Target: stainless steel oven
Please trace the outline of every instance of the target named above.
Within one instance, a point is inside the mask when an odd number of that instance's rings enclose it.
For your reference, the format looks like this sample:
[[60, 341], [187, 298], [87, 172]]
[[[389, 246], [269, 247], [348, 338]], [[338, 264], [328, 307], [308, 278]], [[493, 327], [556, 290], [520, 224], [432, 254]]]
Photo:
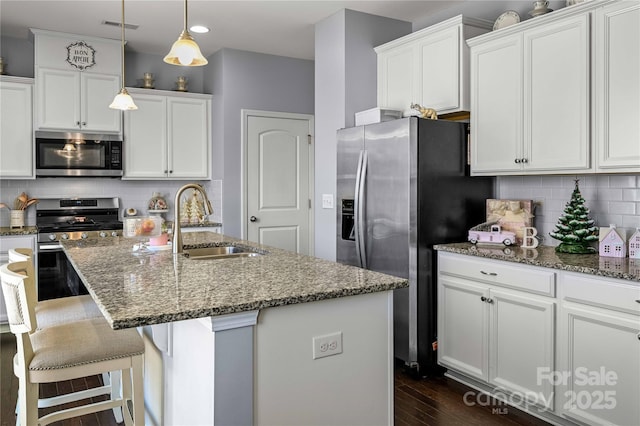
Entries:
[[65, 199], [41, 199], [37, 205], [36, 222], [38, 229], [38, 300], [44, 300], [83, 294], [88, 293], [76, 271], [68, 260], [60, 244], [60, 240], [78, 240], [106, 238], [115, 238], [122, 235], [122, 222], [118, 220], [119, 214], [119, 198], [67, 198]]
[[52, 132], [36, 132], [36, 175], [43, 177], [51, 176], [66, 177], [118, 177], [123, 175], [122, 160], [122, 142], [117, 135], [104, 135]]

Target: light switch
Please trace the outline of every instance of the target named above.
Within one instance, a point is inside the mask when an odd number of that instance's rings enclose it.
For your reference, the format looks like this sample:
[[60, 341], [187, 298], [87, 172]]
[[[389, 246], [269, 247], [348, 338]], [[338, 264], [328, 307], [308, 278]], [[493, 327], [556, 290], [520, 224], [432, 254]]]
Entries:
[[322, 208], [325, 209], [332, 209], [334, 206], [333, 198], [333, 194], [322, 194]]

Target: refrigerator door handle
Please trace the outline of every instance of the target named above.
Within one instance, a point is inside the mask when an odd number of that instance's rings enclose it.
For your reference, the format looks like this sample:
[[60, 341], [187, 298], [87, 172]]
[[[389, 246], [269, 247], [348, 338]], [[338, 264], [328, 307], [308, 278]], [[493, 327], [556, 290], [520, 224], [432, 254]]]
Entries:
[[360, 197], [361, 177], [362, 171], [362, 166], [364, 151], [360, 151], [357, 168], [355, 181], [355, 185], [354, 216], [354, 222], [355, 244], [357, 261], [359, 267], [363, 267], [360, 243], [360, 235], [361, 237], [360, 229], [361, 225], [360, 220], [360, 212], [361, 208]]
[[358, 221], [359, 222], [357, 243], [361, 247], [359, 248], [362, 267], [366, 269], [368, 267], [367, 262], [366, 243], [365, 234], [366, 236], [365, 221], [365, 216], [364, 218], [366, 200], [365, 199], [366, 179], [367, 175], [368, 157], [366, 149], [362, 154], [362, 164], [360, 178], [359, 190], [357, 194], [357, 198], [359, 202]]

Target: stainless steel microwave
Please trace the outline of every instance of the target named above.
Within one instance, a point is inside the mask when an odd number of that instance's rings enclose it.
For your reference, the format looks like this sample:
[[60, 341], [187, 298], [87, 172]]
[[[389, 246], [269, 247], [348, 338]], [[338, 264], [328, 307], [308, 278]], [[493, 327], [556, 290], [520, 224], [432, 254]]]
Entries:
[[35, 144], [36, 152], [36, 176], [47, 177], [117, 177], [123, 176], [122, 159], [122, 141], [118, 135], [106, 135], [54, 132], [36, 132]]

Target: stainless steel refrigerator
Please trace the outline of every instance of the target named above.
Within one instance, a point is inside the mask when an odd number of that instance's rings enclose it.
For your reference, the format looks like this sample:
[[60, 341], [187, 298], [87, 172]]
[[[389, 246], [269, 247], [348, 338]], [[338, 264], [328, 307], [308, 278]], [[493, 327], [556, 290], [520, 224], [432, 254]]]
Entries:
[[382, 272], [409, 279], [410, 287], [394, 291], [394, 344], [395, 356], [424, 376], [437, 372], [435, 345], [437, 338], [436, 317], [436, 254], [433, 249], [434, 244], [466, 241], [467, 229], [485, 220], [485, 200], [494, 195], [494, 180], [488, 177], [469, 177], [467, 162], [468, 127], [465, 123], [409, 117], [391, 121], [338, 130], [337, 135], [337, 258], [339, 262]]

